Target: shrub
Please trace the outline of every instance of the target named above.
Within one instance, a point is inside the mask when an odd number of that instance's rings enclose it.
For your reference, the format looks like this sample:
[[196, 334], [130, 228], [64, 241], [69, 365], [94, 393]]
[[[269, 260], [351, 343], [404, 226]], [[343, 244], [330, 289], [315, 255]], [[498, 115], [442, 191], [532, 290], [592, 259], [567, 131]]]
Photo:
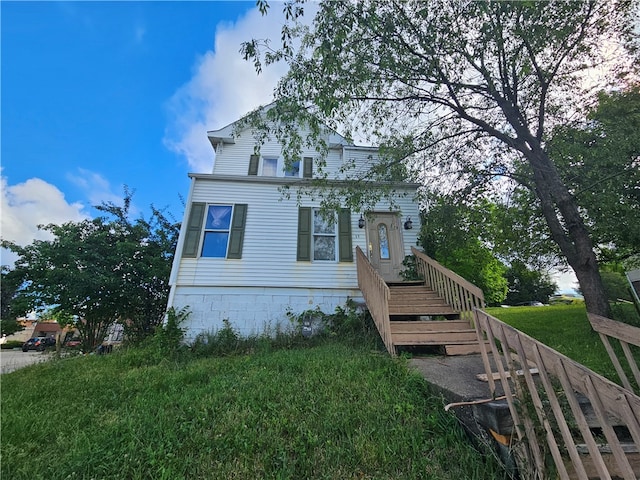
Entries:
[[20, 348], [24, 342], [16, 340], [9, 340], [0, 346], [1, 349], [7, 349]]

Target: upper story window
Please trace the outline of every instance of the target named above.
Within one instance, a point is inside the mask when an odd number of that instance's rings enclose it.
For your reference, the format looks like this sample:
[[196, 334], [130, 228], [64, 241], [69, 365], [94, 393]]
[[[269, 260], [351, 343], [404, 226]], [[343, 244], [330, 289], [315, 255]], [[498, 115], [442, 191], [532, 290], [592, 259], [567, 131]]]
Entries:
[[291, 167], [291, 168], [283, 170], [286, 177], [300, 177], [300, 161], [295, 161]]
[[313, 174], [313, 157], [304, 157], [302, 161], [296, 161], [289, 168], [285, 168], [283, 159], [274, 157], [261, 157], [257, 155], [251, 155], [249, 163], [248, 175], [253, 176], [283, 177], [300, 178], [312, 178]]
[[278, 176], [278, 158], [262, 158], [262, 176], [270, 176], [274, 177]]

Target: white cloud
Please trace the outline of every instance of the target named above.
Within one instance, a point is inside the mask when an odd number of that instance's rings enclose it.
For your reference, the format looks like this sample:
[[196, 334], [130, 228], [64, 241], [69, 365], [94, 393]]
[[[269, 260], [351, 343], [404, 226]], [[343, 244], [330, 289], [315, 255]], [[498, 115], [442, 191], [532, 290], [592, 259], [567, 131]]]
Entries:
[[[0, 228], [2, 239], [12, 241], [20, 245], [24, 246], [36, 240], [47, 240], [52, 238], [50, 233], [38, 229], [38, 225], [55, 224], [60, 224], [70, 221], [79, 221], [88, 217], [81, 203], [69, 203], [65, 200], [64, 195], [57, 187], [38, 178], [32, 178], [22, 183], [14, 185], [9, 185], [6, 178], [2, 175], [0, 192], [1, 202]], [[3, 249], [1, 263], [6, 266], [12, 264], [16, 259], [15, 255]]]
[[110, 183], [100, 174], [86, 169], [78, 168], [77, 174], [71, 173], [67, 174], [67, 178], [79, 188], [83, 190], [87, 198], [92, 206], [99, 205], [104, 202], [111, 202], [117, 205], [123, 205], [123, 193], [117, 194], [113, 193]]
[[[267, 38], [279, 41], [283, 15], [278, 9], [272, 9], [265, 18], [256, 9], [252, 9], [234, 24], [219, 24], [216, 29], [214, 50], [208, 52], [196, 60], [191, 80], [179, 88], [168, 102], [168, 107], [171, 117], [164, 143], [172, 150], [185, 157], [191, 170], [198, 173], [211, 173], [214, 154], [205, 132], [226, 126], [257, 107], [272, 102], [273, 91], [279, 79], [286, 73], [287, 67], [283, 64], [268, 66], [258, 77], [252, 63], [244, 60], [239, 52], [241, 43], [252, 38]], [[309, 20], [313, 17], [309, 11]]]

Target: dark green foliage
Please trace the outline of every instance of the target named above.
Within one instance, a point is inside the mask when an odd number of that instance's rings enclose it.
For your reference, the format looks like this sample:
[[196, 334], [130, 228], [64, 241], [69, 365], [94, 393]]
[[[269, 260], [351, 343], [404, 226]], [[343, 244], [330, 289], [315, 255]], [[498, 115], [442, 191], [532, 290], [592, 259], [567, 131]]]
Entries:
[[640, 84], [634, 84], [622, 90], [609, 93], [601, 92], [596, 106], [589, 111], [586, 119], [579, 124], [556, 128], [549, 146], [550, 152], [564, 179], [584, 211], [594, 238], [602, 246], [598, 252], [601, 261], [622, 261], [640, 253]]
[[27, 303], [19, 299], [18, 292], [22, 285], [23, 281], [22, 277], [19, 273], [12, 270], [6, 265], [0, 266], [0, 314], [1, 328], [0, 333], [9, 335], [23, 328], [16, 324], [16, 318], [26, 314], [29, 309]]
[[0, 320], [0, 335], [10, 335], [24, 329], [24, 327], [18, 323], [15, 319], [6, 319]]
[[504, 276], [507, 268], [491, 251], [486, 241], [489, 236], [493, 206], [488, 202], [481, 202], [476, 205], [468, 205], [455, 196], [435, 196], [431, 199], [428, 210], [423, 214], [419, 243], [427, 255], [483, 290], [486, 302], [491, 305], [502, 303], [507, 293], [507, 281]]
[[515, 260], [505, 274], [509, 285], [509, 289], [505, 301], [507, 305], [517, 305], [526, 302], [537, 301], [543, 303], [547, 303], [550, 296], [557, 290], [557, 285], [551, 281], [549, 275], [537, 270], [531, 270], [522, 262]]
[[1, 345], [0, 346], [1, 349], [10, 349], [17, 348], [21, 347], [24, 342], [15, 340], [10, 340]]
[[400, 274], [404, 280], [409, 281], [419, 281], [424, 280], [417, 270], [417, 266], [416, 262], [415, 255], [406, 255], [402, 263], [403, 269]]
[[64, 323], [74, 322], [80, 333], [85, 351], [90, 351], [100, 344], [109, 325], [118, 319], [126, 323], [128, 339], [135, 342], [151, 334], [164, 317], [169, 289], [168, 280], [180, 225], [168, 221], [160, 211], [152, 207], [151, 221], [140, 218], [135, 221], [128, 219], [132, 194], [125, 188], [124, 206], [118, 207], [111, 203], [100, 205], [98, 209], [108, 214], [109, 218], [100, 217], [95, 219], [40, 227], [53, 235], [53, 240], [46, 241], [36, 240], [25, 248], [10, 242], [3, 242], [3, 247], [9, 248], [19, 256], [14, 269], [8, 273], [15, 285], [11, 306], [24, 311], [54, 306], [51, 313]]
[[625, 275], [615, 271], [603, 270], [601, 274], [608, 300], [612, 302], [616, 302], [620, 300], [631, 302], [632, 300], [632, 296], [629, 284]]
[[164, 354], [170, 356], [174, 354], [184, 347], [183, 341], [184, 339], [185, 329], [182, 325], [191, 313], [187, 307], [177, 311], [172, 307], [167, 312], [166, 317], [166, 321], [157, 326], [151, 344], [160, 350]]
[[[283, 349], [300, 348], [311, 348], [338, 340], [340, 343], [357, 346], [368, 345], [374, 349], [383, 349], [378, 332], [368, 311], [357, 304], [352, 300], [348, 300], [344, 306], [337, 306], [334, 312], [330, 314], [314, 309], [298, 313], [288, 312], [288, 316], [293, 328], [285, 330], [279, 329], [270, 329], [259, 335], [241, 336], [227, 319], [223, 321], [223, 327], [216, 331], [199, 334], [191, 346], [191, 351], [198, 356], [226, 356], [265, 353]], [[313, 332], [311, 336], [306, 336], [302, 333], [305, 325], [309, 326]]]

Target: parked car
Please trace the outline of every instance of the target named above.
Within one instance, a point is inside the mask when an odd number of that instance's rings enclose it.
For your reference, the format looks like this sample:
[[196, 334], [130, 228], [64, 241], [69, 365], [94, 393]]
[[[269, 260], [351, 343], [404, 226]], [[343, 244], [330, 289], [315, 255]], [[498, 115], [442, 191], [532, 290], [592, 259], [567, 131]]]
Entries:
[[515, 305], [516, 306], [534, 306], [539, 307], [544, 306], [544, 304], [538, 301], [528, 301], [526, 302], [522, 302]]
[[573, 294], [567, 293], [569, 294], [562, 294], [552, 295], [549, 300], [549, 303], [553, 305], [556, 304], [574, 304], [581, 303], [584, 301], [583, 297]]
[[22, 347], [22, 351], [26, 352], [30, 350], [44, 351], [48, 347], [55, 346], [56, 342], [55, 338], [51, 337], [35, 337], [30, 339], [23, 343]]
[[64, 346], [70, 348], [76, 348], [80, 346], [81, 344], [81, 340], [76, 338], [72, 338], [64, 343]]

